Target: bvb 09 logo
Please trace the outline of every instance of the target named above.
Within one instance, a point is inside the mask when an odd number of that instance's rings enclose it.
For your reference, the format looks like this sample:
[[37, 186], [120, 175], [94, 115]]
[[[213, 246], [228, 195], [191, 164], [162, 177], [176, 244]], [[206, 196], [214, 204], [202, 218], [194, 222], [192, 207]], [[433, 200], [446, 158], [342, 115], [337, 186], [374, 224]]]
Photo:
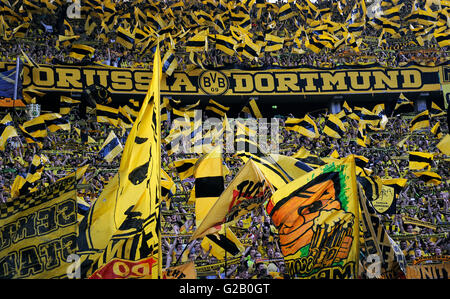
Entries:
[[228, 78], [221, 72], [217, 71], [212, 71], [208, 70], [200, 74], [199, 79], [199, 85], [202, 90], [207, 94], [212, 95], [220, 95], [226, 92], [229, 86]]

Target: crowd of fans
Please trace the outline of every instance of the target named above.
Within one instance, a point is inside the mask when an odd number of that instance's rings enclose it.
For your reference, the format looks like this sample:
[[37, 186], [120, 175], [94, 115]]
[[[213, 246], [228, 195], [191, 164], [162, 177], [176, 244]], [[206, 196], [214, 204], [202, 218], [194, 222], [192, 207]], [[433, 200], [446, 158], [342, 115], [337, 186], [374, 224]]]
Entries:
[[[439, 140], [428, 129], [414, 133], [403, 144], [399, 145], [409, 133], [408, 119], [399, 114], [390, 117], [385, 130], [370, 133], [371, 143], [370, 147], [360, 147], [355, 141], [358, 127], [354, 120], [349, 119], [347, 136], [338, 140], [322, 134], [318, 139], [311, 139], [284, 128], [284, 121], [288, 116], [281, 118], [281, 153], [290, 156], [297, 152], [302, 147], [318, 157], [328, 157], [335, 149], [341, 158], [353, 153], [369, 158], [368, 168], [372, 170], [374, 175], [384, 178], [407, 178], [408, 182], [399, 197], [395, 215], [381, 215], [391, 237], [398, 240], [408, 262], [412, 263], [421, 257], [448, 255], [450, 242], [448, 236], [449, 210], [449, 158], [439, 154], [434, 161], [433, 169], [443, 178], [441, 185], [433, 186], [422, 183], [408, 169], [408, 161], [398, 157], [406, 157], [408, 151], [440, 152], [435, 146]], [[276, 229], [262, 207], [243, 217], [229, 226], [245, 246], [244, 252], [231, 263], [220, 263], [210, 252], [211, 248], [202, 248], [200, 239], [188, 244], [189, 237], [195, 229], [194, 202], [188, 201], [195, 181], [191, 178], [179, 182], [172, 161], [188, 157], [180, 154], [169, 155], [163, 146], [162, 151], [162, 168], [176, 181], [176, 192], [162, 206], [162, 242], [164, 265], [168, 267], [187, 261], [195, 261], [197, 266], [218, 265], [198, 276], [224, 278], [288, 278], [278, 243]], [[82, 166], [90, 166], [79, 183], [78, 198], [89, 205], [96, 199], [108, 181], [116, 173], [120, 160], [120, 154], [110, 164], [98, 156], [98, 151], [111, 129], [125, 142], [126, 136], [121, 129], [96, 122], [94, 116], [87, 122], [89, 134], [97, 143], [85, 145], [80, 141], [81, 137], [73, 132], [58, 131], [45, 138], [42, 149], [36, 144], [28, 144], [19, 129], [19, 137], [14, 137], [9, 140], [0, 160], [0, 201], [10, 200], [12, 185], [17, 175], [25, 176], [35, 153], [48, 157], [40, 180], [36, 183], [36, 187], [47, 186]], [[364, 64], [377, 63], [383, 66], [396, 67], [412, 62], [428, 65], [435, 65], [447, 62], [447, 48], [438, 47], [433, 39], [425, 42], [423, 48], [413, 44], [414, 36], [409, 32], [400, 40], [387, 38], [384, 47], [378, 47], [377, 38], [381, 32], [367, 25], [361, 35], [360, 53], [345, 46], [337, 50], [325, 49], [317, 54], [303, 47], [304, 53], [292, 53], [293, 43], [286, 43], [281, 51], [263, 54], [257, 61], [240, 60], [237, 55], [229, 56], [213, 48], [203, 53], [203, 66], [216, 67], [231, 65], [242, 67], [255, 66], [273, 66], [290, 67], [303, 66], [334, 67], [357, 63]], [[62, 20], [67, 6], [61, 6], [55, 14], [34, 14], [26, 37], [0, 41], [0, 60], [12, 62], [24, 52], [38, 64], [81, 63], [69, 56], [70, 48], [57, 47], [58, 35], [63, 34]], [[80, 35], [79, 42], [84, 41], [97, 49], [92, 57], [84, 61], [122, 67], [149, 68], [153, 57], [151, 52], [142, 54], [136, 49], [127, 50], [114, 41], [114, 32], [108, 33], [104, 42], [99, 39], [102, 30], [99, 25], [89, 37], [84, 30], [85, 19], [79, 20], [69, 20], [75, 34]], [[277, 21], [277, 16], [263, 11], [260, 17], [255, 6], [251, 11], [251, 34], [264, 31], [270, 17], [277, 23], [271, 30], [272, 34], [287, 37], [298, 30], [301, 19], [296, 17], [283, 21]], [[243, 165], [239, 157], [226, 153], [223, 160], [230, 172], [225, 178], [225, 187]], [[185, 41], [180, 41], [175, 45], [179, 69], [185, 70], [190, 63], [188, 54], [184, 51]], [[214, 10], [203, 1], [184, 1], [186, 12], [203, 10], [214, 16]], [[437, 226], [435, 230], [402, 222], [405, 215]], [[16, 126], [29, 118], [25, 110], [10, 111]], [[134, 13], [135, 3], [118, 1], [116, 7], [118, 11]], [[77, 117], [76, 110], [71, 122], [72, 128], [80, 128], [85, 124]], [[326, 115], [312, 116], [319, 127], [323, 128]], [[411, 9], [412, 1], [404, 1], [405, 5], [401, 12], [402, 19]], [[332, 20], [338, 22], [346, 21], [334, 8]], [[163, 137], [169, 133], [170, 124], [169, 120], [162, 125]], [[163, 11], [175, 1], [160, 1], [159, 5]], [[441, 121], [441, 132], [448, 133], [447, 121]], [[348, 1], [345, 12], [350, 11], [355, 1]], [[431, 118], [431, 128], [439, 119]], [[327, 1], [318, 1], [317, 5], [327, 5]], [[280, 7], [285, 3], [278, 1], [274, 4]], [[401, 45], [399, 49], [393, 50], [395, 45]], [[0, 119], [6, 114], [1, 110]], [[137, 7], [145, 7], [142, 1]]]
[[[357, 125], [356, 120], [348, 119], [346, 137], [338, 139], [322, 134], [315, 140], [285, 129], [284, 122], [290, 115], [280, 118], [280, 153], [291, 157], [302, 148], [321, 158], [328, 157], [336, 150], [341, 158], [353, 153], [369, 158], [367, 168], [373, 171], [372, 175], [382, 178], [406, 178], [408, 182], [398, 198], [395, 215], [380, 215], [389, 235], [399, 243], [409, 264], [422, 257], [449, 255], [448, 225], [449, 221], [449, 167], [448, 157], [438, 153], [433, 161], [432, 169], [442, 177], [442, 183], [436, 186], [427, 184], [417, 179], [408, 168], [407, 151], [418, 151], [440, 153], [436, 146], [439, 140], [428, 128], [414, 133], [405, 141], [409, 133], [409, 119], [402, 113], [389, 118], [385, 130], [372, 132], [369, 136], [371, 146], [363, 147], [356, 143]], [[165, 268], [187, 261], [194, 261], [197, 267], [210, 266], [207, 271], [198, 273], [199, 277], [234, 278], [288, 278], [278, 243], [277, 231], [262, 207], [228, 225], [246, 248], [238, 257], [228, 257], [229, 263], [224, 263], [211, 254], [210, 248], [201, 245], [201, 239], [188, 243], [189, 238], [195, 229], [195, 201], [190, 200], [194, 179], [190, 178], [180, 181], [172, 162], [183, 158], [200, 157], [200, 154], [168, 154], [164, 145], [162, 151], [162, 168], [174, 179], [176, 189], [161, 206], [162, 224], [162, 245]], [[1, 152], [0, 167], [0, 201], [10, 200], [12, 184], [17, 175], [25, 176], [34, 155], [41, 154], [48, 158], [40, 180], [35, 183], [37, 188], [47, 185], [85, 165], [90, 165], [79, 183], [78, 192], [79, 200], [90, 205], [97, 198], [108, 181], [117, 171], [120, 160], [120, 154], [110, 164], [98, 156], [99, 147], [112, 129], [124, 144], [126, 138], [121, 129], [95, 121], [95, 115], [87, 121], [89, 136], [95, 139], [96, 143], [89, 145], [81, 143], [79, 135], [73, 132], [57, 131], [46, 138], [41, 149], [35, 144], [28, 144], [18, 129], [19, 137], [13, 137], [8, 141], [5, 151]], [[230, 172], [225, 175], [225, 188], [243, 165], [241, 159], [232, 153], [225, 153], [223, 160]], [[10, 111], [15, 124], [20, 124], [29, 118], [24, 110]], [[405, 216], [429, 223], [434, 228], [402, 223]], [[445, 116], [431, 118], [431, 126], [440, 121], [442, 133], [449, 132]], [[311, 115], [321, 131], [326, 118], [325, 114]], [[84, 122], [76, 118], [76, 108], [71, 122], [72, 128], [80, 128]], [[162, 130], [163, 138], [169, 134], [171, 122], [163, 121]]]
[[[382, 31], [370, 25], [368, 16], [363, 30], [356, 35], [359, 46], [357, 51], [345, 44], [337, 48], [324, 48], [316, 54], [305, 46], [304, 37], [299, 36], [300, 46], [293, 41], [298, 30], [309, 26], [300, 14], [279, 22], [276, 10], [264, 9], [260, 12], [257, 5], [253, 5], [248, 13], [251, 24], [248, 29], [249, 34], [253, 34], [254, 41], [268, 33], [285, 39], [282, 49], [274, 52], [263, 51], [257, 59], [251, 60], [239, 54], [227, 55], [216, 48], [210, 39], [208, 49], [196, 53], [200, 55], [204, 67], [232, 66], [239, 67], [262, 67], [273, 66], [286, 67], [307, 66], [331, 68], [341, 66], [359, 64], [378, 64], [385, 67], [397, 67], [411, 62], [423, 65], [438, 65], [447, 62], [447, 46], [440, 47], [434, 37], [425, 38], [422, 46], [418, 45], [414, 32], [409, 30], [400, 38], [394, 38], [387, 32], [382, 45], [377, 41]], [[53, 64], [94, 63], [123, 67], [150, 68], [152, 60], [152, 51], [143, 51], [136, 40], [134, 48], [128, 49], [116, 41], [116, 29], [120, 26], [136, 26], [135, 7], [145, 11], [153, 1], [140, 1], [136, 4], [132, 1], [115, 1], [116, 14], [120, 16], [131, 14], [126, 18], [118, 18], [115, 25], [109, 32], [101, 26], [103, 20], [101, 14], [96, 14], [94, 9], [87, 4], [82, 11], [81, 19], [67, 17], [66, 12], [68, 4], [58, 7], [53, 11], [45, 10], [33, 13], [26, 35], [22, 37], [5, 38], [0, 40], [0, 49], [2, 61], [15, 61], [18, 56], [23, 56], [20, 48], [37, 63]], [[172, 17], [165, 13], [176, 1], [159, 1], [157, 6], [161, 9], [158, 13], [151, 11], [154, 15], [159, 14], [167, 24], [173, 23], [172, 35], [190, 29], [185, 38], [173, 38], [171, 48], [175, 51], [179, 70], [186, 70], [192, 63], [185, 49], [188, 38], [197, 30], [209, 29], [209, 34], [213, 35], [219, 33], [213, 23], [203, 23], [191, 28], [186, 22], [184, 16], [205, 12], [214, 18], [218, 14], [224, 11], [207, 3], [215, 1], [184, 1], [183, 9]], [[75, 43], [83, 43], [96, 48], [93, 56], [80, 61], [70, 56], [70, 46], [63, 46], [58, 40], [60, 36], [64, 36], [64, 19], [71, 25], [74, 35], [79, 36]], [[320, 8], [332, 7], [330, 20], [344, 24], [356, 2], [352, 0], [347, 2], [341, 12], [328, 1], [316, 1], [315, 5]], [[400, 11], [400, 20], [401, 28], [409, 28], [405, 18], [411, 11], [413, 1], [405, 0]], [[96, 25], [92, 31], [88, 33], [85, 26], [88, 15]], [[284, 0], [271, 3], [278, 8], [285, 4]], [[162, 55], [170, 48], [163, 45]], [[292, 9], [298, 12], [298, 8], [292, 3]], [[20, 23], [9, 25], [11, 30]], [[233, 11], [240, 12], [239, 7], [235, 6]], [[226, 22], [227, 29], [230, 24]]]

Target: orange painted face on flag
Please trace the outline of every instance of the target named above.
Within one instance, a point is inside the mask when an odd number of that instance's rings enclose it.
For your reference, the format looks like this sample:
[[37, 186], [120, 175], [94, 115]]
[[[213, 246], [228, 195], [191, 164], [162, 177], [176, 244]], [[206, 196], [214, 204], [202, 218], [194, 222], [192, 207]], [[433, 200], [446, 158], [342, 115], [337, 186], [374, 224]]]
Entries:
[[349, 158], [325, 165], [289, 183], [284, 187], [276, 191], [266, 206], [266, 210], [278, 230], [280, 247], [285, 260], [288, 271], [291, 277], [312, 278], [355, 278], [357, 274], [358, 244], [358, 199], [356, 191], [356, 182], [354, 158]]
[[335, 185], [331, 179], [315, 184], [304, 190], [300, 190], [286, 201], [283, 205], [272, 214], [272, 220], [279, 229], [280, 244], [282, 252], [284, 256], [290, 255], [295, 253], [301, 248], [309, 244], [313, 234], [312, 228], [315, 220], [322, 211], [335, 209], [340, 211], [341, 207], [340, 201], [336, 199], [336, 195]]

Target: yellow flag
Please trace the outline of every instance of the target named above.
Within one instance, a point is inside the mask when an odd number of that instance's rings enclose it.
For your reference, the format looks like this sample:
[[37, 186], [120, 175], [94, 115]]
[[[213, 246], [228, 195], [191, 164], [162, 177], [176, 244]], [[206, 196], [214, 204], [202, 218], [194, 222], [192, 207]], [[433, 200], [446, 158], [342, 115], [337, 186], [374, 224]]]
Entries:
[[356, 278], [358, 274], [359, 248], [359, 226], [358, 199], [354, 157], [350, 156], [344, 159], [327, 164], [308, 173], [289, 183], [275, 192], [266, 206], [266, 211], [278, 229], [280, 240], [280, 248], [284, 257], [287, 269], [291, 277], [308, 278]]
[[14, 137], [18, 136], [17, 132], [13, 124], [12, 119], [9, 113], [0, 121], [0, 151], [4, 151], [8, 139]]
[[263, 174], [257, 167], [252, 160], [249, 160], [242, 168], [216, 201], [207, 214], [190, 239], [191, 240], [219, 231], [218, 225], [228, 222], [248, 213], [263, 203], [267, 198], [266, 196], [270, 195], [270, 185], [267, 183]]
[[210, 153], [205, 155], [199, 159], [194, 167], [195, 187], [195, 196], [196, 202], [195, 207], [196, 221], [198, 227], [201, 222], [224, 190], [224, 185], [222, 161], [222, 154], [219, 147], [215, 147]]
[[448, 156], [450, 156], [450, 134], [446, 134], [446, 136], [437, 144], [437, 148], [444, 154]]
[[229, 259], [229, 258], [238, 256], [245, 250], [243, 245], [229, 227], [225, 227], [224, 225], [220, 225], [219, 232], [212, 234], [208, 235], [202, 240], [201, 245], [204, 250], [208, 251], [210, 246], [211, 248], [210, 254], [214, 256], [219, 260]]
[[124, 147], [118, 172], [103, 191], [79, 226], [79, 252], [84, 262], [96, 262], [81, 275], [88, 277], [99, 267], [115, 258], [136, 261], [148, 257], [153, 258], [150, 277], [155, 278], [161, 275], [159, 241], [159, 207], [161, 195], [160, 112], [160, 92], [161, 62], [159, 46], [154, 57], [152, 80], [136, 120], [133, 125]]

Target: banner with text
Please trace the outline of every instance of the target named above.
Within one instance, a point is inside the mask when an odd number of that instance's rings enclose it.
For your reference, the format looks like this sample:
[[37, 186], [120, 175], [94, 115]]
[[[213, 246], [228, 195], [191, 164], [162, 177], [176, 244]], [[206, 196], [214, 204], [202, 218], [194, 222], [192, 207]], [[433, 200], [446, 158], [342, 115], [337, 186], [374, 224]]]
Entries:
[[[426, 67], [412, 66], [410, 67], [388, 69], [379, 67], [367, 68], [332, 69], [297, 68], [276, 68], [260, 70], [229, 69], [219, 70], [211, 70], [195, 69], [189, 72], [174, 72], [171, 76], [163, 75], [161, 85], [161, 93], [169, 95], [231, 96], [286, 95], [318, 95], [342, 93], [359, 94], [363, 93], [408, 92], [414, 92], [437, 91], [441, 90], [440, 74], [442, 71], [441, 67]], [[23, 89], [29, 88], [41, 91], [81, 92], [87, 87], [95, 84], [103, 86], [113, 94], [146, 94], [151, 77], [151, 71], [146, 69], [119, 68], [96, 65], [40, 65], [39, 68], [25, 65], [23, 69]], [[12, 69], [16, 66], [11, 63], [0, 63], [0, 71]]]
[[76, 251], [77, 209], [75, 182], [75, 177], [73, 176], [32, 193], [18, 197], [11, 201], [0, 204], [0, 278], [17, 278], [21, 279], [28, 278], [37, 278], [42, 279], [67, 277], [68, 268], [72, 265], [68, 261], [69, 256]]

